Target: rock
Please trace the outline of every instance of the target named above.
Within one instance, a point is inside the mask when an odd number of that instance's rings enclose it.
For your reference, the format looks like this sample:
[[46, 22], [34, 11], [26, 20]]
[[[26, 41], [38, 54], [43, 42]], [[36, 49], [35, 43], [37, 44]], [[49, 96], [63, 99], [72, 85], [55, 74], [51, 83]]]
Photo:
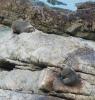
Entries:
[[[36, 30], [30, 33], [25, 33], [13, 36], [13, 34], [10, 34], [10, 37], [5, 39], [1, 39], [0, 46], [0, 62], [3, 63], [4, 60], [6, 64], [14, 64], [14, 68], [9, 71], [1, 71], [0, 74], [0, 87], [3, 89], [7, 89], [12, 91], [15, 90], [20, 91], [24, 91], [28, 94], [28, 91], [32, 92], [35, 94], [40, 94], [45, 95], [43, 94], [50, 95], [60, 97], [64, 99], [74, 99], [78, 98], [78, 100], [90, 100], [88, 99], [94, 100], [95, 90], [95, 60], [95, 44], [94, 42], [85, 40], [80, 38], [68, 37], [60, 36], [52, 34], [47, 34], [35, 29]], [[62, 70], [67, 67], [67, 68], [71, 67], [76, 73], [80, 75], [80, 79], [82, 81], [78, 84], [71, 87], [64, 84], [63, 83], [60, 75], [62, 71]], [[32, 70], [33, 66], [35, 69], [35, 71]], [[6, 66], [9, 68], [12, 66]], [[3, 58], [3, 62], [2, 59], [2, 57]], [[35, 68], [39, 67], [38, 68], [38, 69]]]
[[[78, 64], [81, 64], [81, 62], [79, 61], [83, 61], [82, 64], [86, 65], [85, 64], [85, 62], [90, 61], [86, 64], [88, 65], [89, 62], [90, 66], [92, 66], [94, 65], [94, 42], [91, 42], [76, 38], [70, 37], [63, 37], [55, 35], [49, 35], [37, 30], [34, 30], [36, 31], [29, 34], [25, 33], [24, 33], [14, 37], [6, 41], [3, 41], [3, 44], [0, 44], [1, 45], [0, 52], [3, 52], [0, 55], [2, 57], [6, 59], [6, 57], [11, 60], [14, 61], [22, 62], [30, 64], [32, 63], [40, 65], [57, 66], [62, 67], [64, 65], [65, 61], [69, 55], [69, 54], [77, 51], [78, 52], [83, 52], [84, 50], [83, 57], [84, 55], [87, 59], [88, 56], [89, 58], [88, 60], [84, 59], [80, 56], [82, 60], [78, 60], [80, 63]], [[77, 68], [74, 69], [76, 69], [81, 70], [81, 66], [80, 67], [72, 66]], [[87, 57], [86, 57], [85, 53], [87, 53]], [[90, 60], [91, 56], [93, 59]], [[76, 56], [76, 57], [78, 56], [79, 59], [79, 55]], [[93, 71], [89, 72], [89, 73], [93, 73], [91, 72]], [[95, 74], [94, 71], [93, 74]], [[92, 54], [93, 52], [93, 55], [90, 54]], [[93, 70], [93, 67], [91, 67], [92, 68]], [[87, 71], [85, 72], [88, 73]], [[71, 59], [70, 61], [72, 61]], [[11, 48], [13, 49], [10, 49]], [[73, 57], [74, 59], [74, 56]]]
[[[30, 1], [26, 0], [15, 0], [15, 2], [12, 0], [1, 0], [0, 3], [0, 16], [4, 16], [2, 23], [6, 22], [11, 25], [13, 21], [18, 19], [19, 18], [30, 20], [31, 23], [37, 28], [44, 31], [44, 32], [43, 32], [36, 29], [28, 33], [27, 34], [26, 26], [29, 26], [28, 25], [32, 27], [31, 24], [23, 20], [19, 20], [15, 22], [17, 22], [17, 27], [19, 26], [18, 23], [21, 23], [21, 27], [19, 31], [20, 32], [24, 34], [15, 35], [11, 33], [7, 35], [6, 34], [4, 38], [0, 38], [0, 100], [9, 100], [7, 99], [14, 100], [95, 100], [95, 42], [85, 40], [80, 38], [76, 38], [71, 36], [67, 37], [43, 33], [45, 32], [61, 34], [61, 35], [65, 34], [64, 31], [66, 32], [66, 29], [69, 29], [69, 32], [71, 35], [83, 37], [83, 38], [87, 37], [87, 39], [93, 39], [94, 33], [93, 35], [92, 25], [91, 28], [87, 27], [89, 23], [85, 24], [87, 20], [87, 18], [84, 23], [81, 16], [77, 21], [76, 17], [78, 13], [73, 13], [69, 12], [70, 16], [64, 15], [66, 13], [61, 9], [57, 9], [46, 7], [42, 7], [39, 5], [33, 5]], [[63, 83], [64, 75], [62, 77], [61, 75], [65, 68], [72, 68], [75, 73], [75, 74], [80, 76], [80, 81], [79, 83], [72, 86], [67, 85]], [[87, 35], [84, 35], [84, 28], [88, 32]], [[95, 11], [92, 9], [91, 7], [91, 11]], [[23, 23], [25, 26], [23, 27], [22, 28]], [[13, 26], [13, 31], [15, 31], [14, 28]], [[83, 15], [83, 11], [82, 14], [80, 15]], [[17, 28], [16, 31], [18, 32]], [[66, 22], [63, 21], [65, 20]], [[63, 29], [66, 28], [65, 30]]]
[[88, 1], [84, 3], [80, 3], [76, 4], [77, 8], [80, 9], [91, 8], [95, 7], [95, 2]]
[[22, 92], [18, 92], [7, 90], [2, 90], [1, 88], [0, 93], [0, 100], [64, 100], [66, 99], [57, 98], [59, 97], [48, 96], [42, 95], [32, 94], [28, 93], [30, 94]]
[[[85, 32], [89, 32], [90, 35], [89, 36], [94, 33], [95, 27], [94, 28], [95, 20], [94, 22], [95, 18], [95, 9], [94, 11], [95, 6], [95, 2], [92, 2], [88, 1], [83, 3], [77, 4], [77, 10], [76, 15], [82, 19], [83, 27], [82, 26], [82, 30], [85, 34]], [[89, 38], [88, 36], [87, 38]]]
[[70, 34], [75, 35], [75, 33], [79, 31], [82, 26], [82, 24], [80, 23], [76, 22], [72, 24], [71, 27], [67, 28], [66, 32]]
[[17, 69], [19, 70], [8, 71], [10, 72], [6, 71], [2, 71], [0, 74], [0, 82], [1, 80], [0, 84], [0, 88], [3, 89], [7, 90], [20, 91], [30, 91], [32, 94], [32, 92], [37, 93], [38, 89], [38, 84], [40, 84], [39, 79], [41, 78], [39, 77], [42, 71], [30, 72], [32, 71], [26, 70], [21, 70]]
[[55, 71], [51, 69], [51, 70], [48, 68], [46, 68], [46, 69], [38, 71], [34, 71], [34, 72], [27, 70], [13, 69], [15, 70], [9, 71], [4, 71], [0, 72], [0, 82], [1, 80], [0, 84], [0, 88], [2, 89], [16, 91], [26, 91], [26, 92], [30, 91], [32, 93], [36, 93], [36, 94], [40, 92], [38, 91], [45, 91], [43, 92], [48, 91], [52, 91], [53, 89], [53, 82], [57, 76], [58, 73], [54, 72]]
[[[34, 31], [36, 32], [32, 32], [32, 34], [27, 35], [27, 33], [20, 34], [20, 35], [15, 37], [10, 40], [12, 41], [8, 40], [4, 42], [6, 43], [2, 44], [1, 43], [1, 47], [0, 52], [2, 52], [0, 55], [4, 57], [4, 56], [11, 59], [16, 60], [23, 61], [29, 63], [33, 62], [36, 63], [37, 63], [39, 59], [39, 63], [42, 62], [43, 62], [49, 65], [53, 66], [57, 66], [58, 64], [61, 65], [61, 62], [64, 61], [64, 58], [66, 54], [72, 50], [73, 52], [74, 48], [76, 51], [76, 47], [80, 44], [76, 42], [74, 45], [75, 40], [74, 42], [73, 40], [72, 42], [73, 38], [70, 40], [70, 38], [60, 37], [60, 36], [44, 34], [43, 32], [39, 31]], [[56, 56], [56, 60], [55, 62], [55, 58]], [[70, 41], [68, 41], [69, 39]], [[63, 44], [64, 42], [64, 46]], [[65, 51], [65, 55], [64, 53]], [[11, 48], [13, 49], [10, 49]], [[44, 53], [41, 53], [42, 52]]]
[[11, 62], [4, 60], [6, 59], [0, 58], [0, 68], [8, 70], [13, 70], [11, 69], [15, 68], [15, 64], [13, 63], [9, 63]]
[[[32, 23], [33, 26], [40, 30], [44, 32], [50, 33], [54, 33], [62, 35], [64, 33], [64, 29], [65, 25], [64, 23], [68, 21], [67, 15], [64, 14], [68, 13], [67, 14], [72, 12], [72, 11], [65, 9], [67, 10], [52, 8], [39, 2], [35, 2], [28, 0], [23, 0], [25, 1], [19, 0], [20, 1], [16, 0], [15, 1], [14, 3], [12, 0], [8, 0], [7, 2], [4, 1], [0, 1], [1, 2], [0, 5], [0, 12], [1, 10], [0, 14], [3, 16], [4, 16], [5, 19], [3, 21], [4, 24], [8, 23], [9, 20], [10, 25], [11, 25], [13, 21], [18, 19], [20, 18], [28, 20]], [[5, 6], [2, 6], [3, 4], [4, 3]], [[7, 9], [9, 10], [6, 10]]]
[[[50, 34], [54, 33], [59, 35], [71, 35], [84, 38], [86, 39], [95, 40], [95, 34], [94, 36], [95, 28], [95, 13], [94, 9], [95, 7], [95, 3], [93, 2], [91, 2], [80, 4], [77, 6], [77, 10], [75, 12], [69, 11], [71, 10], [63, 9], [53, 8], [46, 5], [41, 2], [35, 2], [28, 0], [15, 0], [15, 2], [11, 0], [6, 0], [8, 1], [1, 0], [0, 3], [0, 16], [2, 16], [4, 18], [3, 21], [0, 22], [3, 23], [3, 24], [11, 26], [13, 21], [21, 18], [27, 20], [36, 28], [42, 31]], [[80, 20], [82, 20], [82, 22], [77, 22]], [[89, 13], [86, 13], [87, 12]], [[68, 33], [69, 31], [69, 34]]]

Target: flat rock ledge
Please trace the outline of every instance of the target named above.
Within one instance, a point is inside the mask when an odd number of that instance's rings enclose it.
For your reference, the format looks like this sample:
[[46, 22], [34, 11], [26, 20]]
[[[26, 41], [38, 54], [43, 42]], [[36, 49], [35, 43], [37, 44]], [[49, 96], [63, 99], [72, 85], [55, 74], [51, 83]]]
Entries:
[[[30, 33], [22, 33], [18, 35], [9, 34], [9, 36], [4, 38], [0, 40], [0, 100], [95, 100], [95, 42], [85, 40], [80, 38], [59, 36], [52, 34], [47, 34], [35, 29], [35, 31]], [[62, 71], [62, 70], [67, 67], [68, 68], [69, 67], [75, 70], [77, 74], [79, 74], [81, 81], [81, 82], [76, 85], [72, 86], [68, 86], [64, 84], [63, 83], [60, 75]]]
[[65, 100], [60, 98], [55, 97], [42, 95], [32, 94], [20, 92], [11, 91], [9, 90], [5, 90], [5, 91], [1, 89], [0, 92], [0, 100]]

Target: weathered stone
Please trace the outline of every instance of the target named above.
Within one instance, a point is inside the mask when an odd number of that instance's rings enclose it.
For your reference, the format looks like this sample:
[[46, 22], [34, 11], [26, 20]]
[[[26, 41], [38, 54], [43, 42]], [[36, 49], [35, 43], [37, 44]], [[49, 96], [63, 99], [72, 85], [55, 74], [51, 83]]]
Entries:
[[82, 25], [81, 23], [76, 22], [72, 24], [71, 27], [67, 28], [66, 32], [71, 33], [73, 35], [81, 29]]
[[[70, 37], [63, 37], [55, 35], [51, 35], [45, 34], [43, 32], [36, 30], [37, 31], [27, 34], [28, 33], [23, 33], [10, 39], [6, 41], [4, 41], [4, 43], [0, 45], [1, 46], [0, 51], [1, 52], [3, 52], [0, 55], [1, 57], [6, 58], [6, 57], [12, 61], [25, 62], [29, 64], [33, 63], [38, 65], [43, 64], [41, 65], [46, 65], [60, 67], [64, 66], [65, 63], [66, 65], [71, 62], [71, 66], [76, 70], [82, 71], [86, 73], [95, 74], [94, 68], [93, 66], [95, 65], [94, 62], [94, 42], [86, 41], [85, 41], [81, 39]], [[69, 56], [70, 54], [70, 58]]]
[[15, 69], [11, 71], [4, 71], [4, 70], [0, 72], [0, 88], [3, 89], [7, 90], [22, 91], [26, 91], [26, 92], [30, 91], [32, 93], [39, 93], [39, 91], [47, 91], [49, 92], [54, 90], [53, 87], [53, 80], [54, 82], [55, 78], [59, 78], [57, 77], [59, 73], [58, 70], [56, 73], [55, 70], [57, 69], [53, 68], [54, 69], [50, 68], [46, 68], [46, 69], [38, 71], [32, 71], [34, 72], [27, 70], [23, 70]]
[[[3, 75], [4, 77], [1, 81], [1, 88], [16, 90], [32, 91], [35, 93], [39, 93], [39, 91], [43, 93], [47, 92], [52, 95], [54, 95], [53, 90], [56, 94], [56, 95], [63, 96], [63, 98], [71, 98], [72, 95], [75, 95], [74, 99], [78, 97], [79, 98], [80, 96], [87, 99], [87, 96], [91, 96], [88, 98], [92, 98], [92, 100], [93, 100], [95, 93], [95, 68], [95, 64], [94, 59], [95, 61], [95, 46], [94, 48], [95, 43], [93, 42], [77, 38], [71, 37], [65, 37], [51, 34], [51, 35], [43, 33], [43, 32], [36, 30], [34, 31], [36, 32], [28, 33], [23, 33], [14, 36], [10, 35], [10, 39], [6, 37], [6, 39], [0, 41], [4, 42], [0, 44], [0, 55], [4, 60], [5, 62], [14, 63], [16, 67], [14, 68], [27, 69], [27, 68], [30, 70], [15, 70], [8, 72], [0, 72], [2, 78]], [[71, 67], [76, 71], [77, 71], [81, 78], [81, 83], [78, 84], [73, 86], [74, 87], [68, 86], [63, 84], [60, 75], [61, 71], [64, 70], [64, 67]], [[44, 66], [49, 68], [44, 69], [40, 71], [31, 72], [32, 65], [44, 68]], [[64, 92], [65, 93], [69, 94], [64, 96]], [[1, 61], [2, 63], [2, 58]]]
[[[84, 38], [87, 39], [95, 40], [95, 34], [94, 36], [95, 28], [95, 13], [94, 6], [95, 6], [94, 2], [91, 2], [80, 4], [80, 7], [78, 7], [76, 12], [73, 12], [68, 10], [48, 7], [48, 6], [43, 4], [39, 2], [40, 3], [35, 2], [37, 3], [32, 2], [29, 0], [13, 0], [6, 0], [8, 1], [1, 0], [0, 3], [0, 12], [1, 20], [3, 16], [3, 20], [0, 22], [3, 24], [11, 26], [12, 22], [20, 18], [28, 20], [32, 23], [33, 26], [40, 30], [44, 32], [51, 33], [59, 34], [60, 35], [71, 35]], [[43, 5], [40, 5], [41, 4]], [[84, 5], [86, 6], [83, 6]], [[81, 8], [83, 9], [80, 9]], [[89, 13], [86, 13], [87, 12]], [[79, 21], [80, 20], [82, 21]]]
[[22, 92], [17, 92], [13, 91], [5, 90], [0, 89], [0, 100], [64, 100], [66, 99], [57, 98], [59, 97], [48, 96], [42, 95], [32, 94], [28, 93], [30, 94]]
[[40, 77], [39, 77], [41, 73], [41, 71], [32, 72], [28, 70], [14, 70], [12, 71], [11, 71], [7, 72], [9, 71], [4, 71], [0, 72], [0, 88], [2, 89], [9, 90], [7, 89], [12, 90], [17, 91], [15, 90], [20, 91], [30, 91], [32, 93], [33, 92], [37, 93], [38, 89], [38, 84], [40, 83], [39, 80]]
[[[16, 0], [13, 1], [11, 0], [6, 1], [8, 2], [4, 1], [0, 1], [0, 15], [4, 16], [4, 20], [1, 22], [4, 24], [6, 24], [6, 22], [9, 23], [6, 21], [9, 21], [10, 25], [11, 25], [13, 21], [19, 19], [17, 18], [21, 18], [29, 20], [32, 24], [34, 26], [38, 29], [39, 29], [45, 32], [51, 33], [55, 32], [54, 33], [62, 34], [64, 29], [64, 24], [67, 20], [65, 22], [65, 19], [67, 19], [65, 14], [64, 16], [65, 10], [64, 8], [64, 12], [61, 8], [61, 10], [56, 10], [58, 9], [51, 8], [47, 6], [40, 6], [39, 3], [36, 4], [31, 1], [27, 0], [18, 0], [20, 1]], [[68, 13], [72, 11], [66, 10], [66, 13]], [[3, 4], [4, 2], [4, 6], [2, 6]], [[62, 28], [60, 27], [63, 26]]]
[[[75, 43], [77, 44], [74, 44], [74, 41], [71, 40], [69, 45], [69, 41], [66, 41], [66, 38], [64, 37], [53, 35], [44, 34], [43, 32], [39, 31], [35, 30], [37, 31], [27, 34], [28, 33], [23, 33], [17, 36], [6, 41], [5, 42], [4, 44], [1, 44], [1, 47], [0, 52], [2, 52], [0, 55], [4, 57], [4, 56], [11, 59], [11, 60], [15, 60], [24, 61], [28, 63], [38, 63], [43, 62], [42, 63], [44, 62], [48, 64], [57, 66], [60, 61], [58, 59], [62, 60], [63, 61], [65, 56], [69, 51], [70, 50], [74, 51], [73, 50], [75, 49], [76, 51], [76, 46], [79, 44]], [[56, 57], [56, 61], [55, 59], [54, 57]], [[68, 38], [67, 38], [68, 40], [70, 39]], [[39, 58], [40, 56], [41, 58], [41, 59]], [[64, 53], [65, 50], [65, 54]], [[56, 55], [57, 53], [57, 57]], [[13, 49], [10, 49], [11, 48]], [[41, 53], [42, 52], [44, 53]], [[54, 52], [56, 53], [53, 53]]]

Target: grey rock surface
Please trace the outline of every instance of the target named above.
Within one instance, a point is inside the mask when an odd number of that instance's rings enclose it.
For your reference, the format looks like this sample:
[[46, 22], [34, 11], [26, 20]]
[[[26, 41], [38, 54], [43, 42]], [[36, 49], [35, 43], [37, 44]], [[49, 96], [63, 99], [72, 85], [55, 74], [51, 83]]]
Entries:
[[66, 100], [64, 99], [63, 99], [55, 97], [42, 95], [33, 94], [21, 92], [17, 92], [13, 91], [5, 90], [0, 89], [0, 100]]
[[[30, 95], [29, 93], [34, 94], [48, 95], [46, 100], [58, 100], [56, 97], [59, 97], [59, 99], [60, 100], [60, 98], [68, 100], [72, 99], [77, 100], [94, 100], [95, 98], [95, 43], [91, 41], [84, 40], [80, 38], [68, 37], [60, 36], [52, 34], [50, 35], [42, 32], [38, 30], [33, 31], [35, 32], [29, 33], [22, 33], [18, 35], [9, 34], [9, 36], [5, 39], [1, 39], [0, 42], [0, 62], [1, 68], [3, 68], [10, 69], [10, 71], [6, 70], [1, 70], [0, 73], [0, 88], [1, 88], [3, 92], [2, 96], [6, 95], [6, 90], [10, 91], [8, 95], [9, 96], [11, 91], [12, 95], [11, 94], [10, 98], [16, 94], [12, 91], [17, 91], [16, 93], [25, 91], [24, 92], [28, 95]], [[79, 74], [81, 78], [81, 82], [78, 84], [74, 86], [67, 86], [63, 84], [60, 75], [61, 71], [66, 67], [70, 67], [74, 69], [75, 70], [77, 74]], [[36, 96], [37, 100], [40, 100], [40, 96]], [[19, 95], [17, 95], [16, 96], [17, 100], [19, 100]], [[56, 96], [54, 98], [52, 97], [49, 98], [49, 96]], [[31, 95], [30, 98], [34, 98], [35, 96], [31, 97]], [[27, 95], [26, 97], [27, 99], [24, 100], [28, 100]], [[33, 68], [34, 69], [36, 70], [34, 72]], [[7, 97], [4, 99], [7, 100]], [[15, 100], [13, 99], [8, 99], [11, 100]], [[21, 95], [25, 95], [22, 93]], [[44, 98], [43, 96], [43, 100], [45, 100]], [[6, 65], [8, 64], [9, 66]], [[9, 68], [11, 67], [12, 69]]]

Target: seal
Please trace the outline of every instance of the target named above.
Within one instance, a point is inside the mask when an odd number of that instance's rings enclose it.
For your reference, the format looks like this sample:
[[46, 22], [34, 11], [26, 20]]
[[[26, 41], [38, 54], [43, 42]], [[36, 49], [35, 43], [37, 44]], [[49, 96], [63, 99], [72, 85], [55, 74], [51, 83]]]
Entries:
[[27, 21], [22, 19], [21, 19], [14, 21], [12, 24], [13, 35], [14, 34], [19, 34], [25, 32], [29, 33], [35, 31], [35, 28], [30, 24], [31, 23]]
[[69, 86], [73, 86], [77, 84], [78, 83], [80, 83], [80, 76], [71, 68], [64, 68], [62, 72], [61, 73], [61, 79], [63, 83], [64, 84]]

